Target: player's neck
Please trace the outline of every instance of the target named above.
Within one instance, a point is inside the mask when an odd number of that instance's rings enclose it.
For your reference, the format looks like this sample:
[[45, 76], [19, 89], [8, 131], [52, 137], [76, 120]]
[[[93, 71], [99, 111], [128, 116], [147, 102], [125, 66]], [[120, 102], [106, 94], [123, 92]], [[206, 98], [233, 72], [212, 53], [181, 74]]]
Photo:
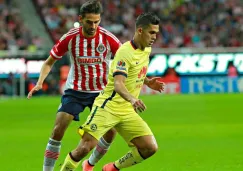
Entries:
[[97, 29], [96, 32], [93, 34], [95, 35], [88, 35], [87, 32], [86, 34], [82, 28], [82, 35], [86, 38], [94, 38], [97, 32]]
[[142, 46], [139, 42], [140, 42], [139, 39], [140, 38], [138, 38], [135, 36], [134, 35], [133, 41], [134, 43], [138, 50], [139, 49], [143, 51], [143, 50], [146, 48]]

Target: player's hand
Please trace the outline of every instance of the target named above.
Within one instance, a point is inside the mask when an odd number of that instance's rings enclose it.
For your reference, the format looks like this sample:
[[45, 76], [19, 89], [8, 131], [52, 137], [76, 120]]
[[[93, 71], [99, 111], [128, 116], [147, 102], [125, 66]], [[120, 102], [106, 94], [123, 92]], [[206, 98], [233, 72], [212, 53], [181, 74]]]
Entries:
[[40, 90], [41, 88], [42, 90], [42, 85], [38, 84], [33, 88], [32, 89], [28, 94], [27, 98], [30, 99], [34, 93]]
[[159, 81], [158, 79], [160, 79], [160, 77], [154, 77], [150, 79], [149, 78], [149, 82], [147, 84], [148, 87], [152, 89], [160, 92], [164, 91], [164, 89], [165, 83]]
[[146, 107], [142, 100], [134, 98], [135, 99], [131, 99], [131, 101], [130, 101], [134, 109], [137, 113], [140, 112], [142, 112], [146, 110]]

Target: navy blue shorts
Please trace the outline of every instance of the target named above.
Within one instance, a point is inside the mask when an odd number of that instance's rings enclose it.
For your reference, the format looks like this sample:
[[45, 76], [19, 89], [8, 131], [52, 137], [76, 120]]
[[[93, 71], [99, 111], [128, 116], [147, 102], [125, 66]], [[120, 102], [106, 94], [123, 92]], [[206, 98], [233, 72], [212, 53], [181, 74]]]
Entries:
[[65, 112], [74, 116], [74, 119], [72, 120], [79, 121], [79, 113], [83, 112], [86, 107], [89, 107], [91, 111], [91, 109], [95, 99], [99, 94], [100, 93], [86, 93], [68, 89], [69, 90], [65, 90], [63, 97], [62, 95], [61, 103], [59, 107], [58, 112]]

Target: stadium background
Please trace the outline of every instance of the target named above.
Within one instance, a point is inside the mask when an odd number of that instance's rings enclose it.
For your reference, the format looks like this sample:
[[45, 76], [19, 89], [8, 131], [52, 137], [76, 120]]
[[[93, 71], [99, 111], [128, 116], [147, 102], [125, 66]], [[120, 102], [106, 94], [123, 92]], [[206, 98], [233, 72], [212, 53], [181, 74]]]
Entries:
[[[126, 170], [135, 171], [141, 170], [152, 171], [241, 171], [243, 167], [243, 131], [242, 96], [243, 88], [243, 2], [239, 0], [134, 0], [102, 0], [104, 8], [101, 25], [112, 32], [123, 42], [132, 38], [134, 31], [134, 20], [136, 16], [145, 11], [154, 11], [161, 19], [161, 29], [154, 47], [149, 67], [148, 77], [156, 76], [166, 83], [166, 89], [164, 93], [158, 94], [144, 87], [141, 96], [149, 109], [141, 115], [151, 127], [157, 139], [160, 148], [157, 154], [143, 163]], [[43, 62], [49, 56], [49, 51], [54, 43], [77, 22], [78, 10], [80, 6], [86, 0], [0, 0], [0, 138], [0, 150], [1, 170], [26, 171], [41, 170], [45, 146], [51, 131], [55, 117], [55, 113], [59, 104], [63, 85], [67, 75], [69, 61], [67, 56], [57, 62], [46, 80], [43, 90], [30, 100], [25, 99], [27, 93], [36, 82], [38, 77], [38, 73]], [[81, 123], [73, 123], [64, 137], [61, 154], [56, 166], [57, 171], [67, 152], [75, 147], [79, 139], [77, 128], [85, 119], [90, 111], [86, 110], [81, 116]], [[96, 170], [100, 170], [103, 164], [115, 160], [129, 149], [123, 140], [118, 135], [109, 152], [98, 164]]]

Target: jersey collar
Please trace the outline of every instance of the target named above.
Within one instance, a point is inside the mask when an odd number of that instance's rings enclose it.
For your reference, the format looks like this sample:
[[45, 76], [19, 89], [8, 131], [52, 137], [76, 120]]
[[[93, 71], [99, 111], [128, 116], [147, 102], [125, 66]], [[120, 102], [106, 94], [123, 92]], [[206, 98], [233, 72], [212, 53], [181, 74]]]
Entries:
[[134, 49], [135, 51], [137, 48], [136, 44], [135, 46], [134, 40], [131, 40], [130, 42], [132, 46]]

